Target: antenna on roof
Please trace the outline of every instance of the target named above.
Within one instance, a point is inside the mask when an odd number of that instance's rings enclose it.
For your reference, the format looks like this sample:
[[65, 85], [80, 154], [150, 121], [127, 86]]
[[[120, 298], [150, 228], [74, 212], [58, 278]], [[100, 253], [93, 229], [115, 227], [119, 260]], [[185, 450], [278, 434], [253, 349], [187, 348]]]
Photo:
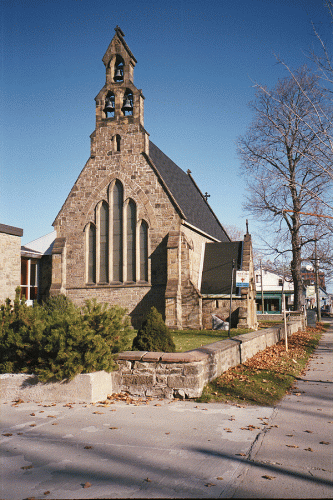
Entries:
[[208, 199], [211, 195], [206, 192], [205, 191], [204, 198], [207, 202]]
[[246, 219], [246, 234], [249, 234], [249, 228], [248, 219]]

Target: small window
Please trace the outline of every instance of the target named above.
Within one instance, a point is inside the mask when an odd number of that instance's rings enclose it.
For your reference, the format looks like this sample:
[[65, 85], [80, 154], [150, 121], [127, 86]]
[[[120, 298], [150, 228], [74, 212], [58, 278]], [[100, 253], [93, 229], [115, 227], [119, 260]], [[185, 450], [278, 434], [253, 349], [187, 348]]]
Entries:
[[96, 283], [96, 229], [94, 225], [90, 224], [88, 232], [88, 282], [91, 283]]
[[116, 137], [116, 151], [119, 152], [121, 151], [121, 139], [120, 135], [117, 134]]
[[33, 300], [37, 300], [38, 291], [37, 274], [38, 267], [37, 260], [35, 259], [21, 258], [21, 297], [28, 301], [28, 305], [31, 305]]
[[148, 281], [148, 225], [143, 220], [140, 226], [140, 280], [143, 281]]

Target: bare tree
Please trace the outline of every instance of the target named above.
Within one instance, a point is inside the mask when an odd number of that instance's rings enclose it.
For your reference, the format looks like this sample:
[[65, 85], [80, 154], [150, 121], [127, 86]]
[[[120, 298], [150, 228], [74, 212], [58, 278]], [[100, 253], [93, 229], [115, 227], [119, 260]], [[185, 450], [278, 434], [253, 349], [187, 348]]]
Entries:
[[330, 121], [317, 113], [316, 108], [325, 110], [327, 117], [330, 113], [326, 94], [318, 84], [318, 78], [305, 66], [294, 72], [295, 78], [291, 76], [279, 81], [272, 91], [258, 85], [255, 100], [250, 106], [254, 113], [254, 120], [250, 126], [246, 135], [239, 139], [239, 152], [242, 162], [242, 171], [247, 179], [249, 193], [245, 208], [259, 220], [264, 221], [266, 231], [273, 231], [277, 234], [276, 252], [280, 253], [291, 252], [292, 258], [290, 267], [294, 285], [294, 308], [299, 309], [301, 305], [302, 288], [301, 265], [301, 250], [303, 245], [307, 244], [306, 231], [309, 226], [309, 216], [301, 214], [301, 212], [311, 213], [320, 211], [322, 215], [329, 204], [326, 197], [330, 178], [326, 168], [330, 157], [328, 147], [325, 142], [325, 138], [331, 129]]
[[244, 231], [243, 231], [238, 227], [234, 225], [224, 225], [225, 230], [226, 230], [229, 237], [230, 237], [231, 241], [242, 241], [244, 237]]
[[[309, 128], [313, 134], [316, 134], [318, 141], [318, 148], [321, 154], [321, 166], [330, 179], [331, 185], [333, 181], [332, 157], [333, 153], [333, 138], [332, 129], [333, 119], [331, 109], [328, 111], [326, 106], [321, 106], [321, 104], [312, 99], [312, 96], [304, 86], [302, 81], [298, 77], [297, 73], [293, 71], [287, 63], [277, 55], [277, 61], [286, 68], [289, 74], [302, 93], [305, 99], [307, 99], [318, 119], [314, 123], [306, 117], [301, 117], [304, 125]], [[313, 22], [312, 25], [317, 43], [308, 53], [308, 58], [315, 69], [319, 84], [328, 101], [333, 102], [333, 57], [330, 52], [329, 48], [319, 30]], [[323, 0], [323, 4], [326, 9], [327, 17], [328, 22], [333, 26], [333, 0]], [[263, 89], [263, 87], [257, 84], [257, 86]], [[331, 203], [329, 207], [333, 210]]]

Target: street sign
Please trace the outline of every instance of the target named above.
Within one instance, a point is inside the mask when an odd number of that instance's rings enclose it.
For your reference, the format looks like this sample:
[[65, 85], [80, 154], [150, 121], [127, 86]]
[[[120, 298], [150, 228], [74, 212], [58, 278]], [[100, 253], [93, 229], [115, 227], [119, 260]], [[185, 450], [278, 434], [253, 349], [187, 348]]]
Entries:
[[242, 287], [240, 288], [249, 287], [249, 271], [236, 271], [236, 287]]

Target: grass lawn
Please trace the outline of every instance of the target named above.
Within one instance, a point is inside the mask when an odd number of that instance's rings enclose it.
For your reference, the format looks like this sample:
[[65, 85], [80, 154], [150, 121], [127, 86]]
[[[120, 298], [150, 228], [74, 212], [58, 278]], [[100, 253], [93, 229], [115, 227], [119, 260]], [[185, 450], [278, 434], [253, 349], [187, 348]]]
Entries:
[[[171, 332], [174, 342], [176, 346], [176, 352], [183, 352], [194, 349], [215, 342], [229, 338], [228, 337], [228, 331], [206, 330], [177, 330]], [[230, 333], [230, 337], [243, 334], [252, 331], [251, 329], [231, 329]], [[129, 342], [130, 340], [127, 350], [131, 350], [133, 340], [137, 333], [134, 329], [130, 337]]]
[[[176, 346], [176, 352], [184, 352], [190, 350], [195, 349], [204, 345], [210, 344], [218, 341], [228, 339], [228, 331], [216, 330], [177, 330], [171, 332], [174, 342]], [[230, 334], [231, 337], [238, 335], [244, 334], [253, 331], [250, 329], [231, 329]]]
[[205, 387], [202, 395], [197, 401], [204, 402], [232, 402], [270, 406], [275, 405], [286, 393], [292, 386], [295, 380], [302, 374], [309, 359], [318, 344], [321, 334], [329, 325], [321, 324], [314, 328], [307, 328], [306, 331], [294, 333], [288, 340], [288, 352], [285, 351], [285, 340], [258, 353], [243, 364], [228, 370]]

